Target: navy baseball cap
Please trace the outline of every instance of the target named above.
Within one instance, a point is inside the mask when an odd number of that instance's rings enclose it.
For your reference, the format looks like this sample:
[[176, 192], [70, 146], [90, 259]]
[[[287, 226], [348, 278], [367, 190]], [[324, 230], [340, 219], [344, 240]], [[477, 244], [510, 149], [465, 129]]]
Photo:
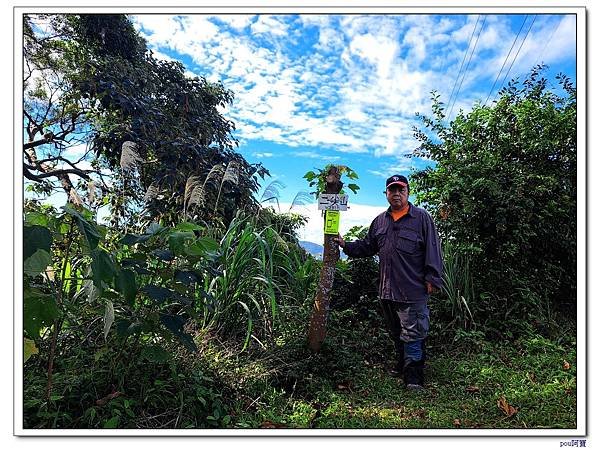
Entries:
[[408, 181], [406, 177], [402, 175], [393, 175], [386, 180], [386, 190], [392, 185], [393, 185], [397, 184], [401, 186], [406, 187], [408, 186]]

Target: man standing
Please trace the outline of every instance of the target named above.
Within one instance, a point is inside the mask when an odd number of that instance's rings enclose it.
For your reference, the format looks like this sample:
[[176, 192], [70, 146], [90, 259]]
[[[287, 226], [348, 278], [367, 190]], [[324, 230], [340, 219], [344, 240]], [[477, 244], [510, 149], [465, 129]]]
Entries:
[[380, 273], [379, 296], [385, 319], [395, 346], [397, 358], [396, 374], [403, 376], [407, 389], [419, 389], [423, 387], [425, 354], [424, 342], [429, 329], [429, 311], [427, 303], [430, 294], [442, 286], [442, 258], [439, 238], [431, 216], [424, 209], [416, 207], [408, 201], [409, 187], [407, 178], [401, 175], [394, 175], [387, 179], [385, 193], [390, 206], [387, 210], [374, 219], [365, 238], [346, 243], [340, 235], [335, 240], [348, 257], [368, 257], [378, 254]]

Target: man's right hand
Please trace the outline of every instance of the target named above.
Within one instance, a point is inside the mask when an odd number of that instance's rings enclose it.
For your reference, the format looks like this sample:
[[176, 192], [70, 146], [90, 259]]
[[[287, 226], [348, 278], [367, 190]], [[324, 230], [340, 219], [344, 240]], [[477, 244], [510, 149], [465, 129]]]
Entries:
[[345, 242], [341, 235], [339, 233], [338, 236], [333, 238], [333, 241], [337, 243], [341, 248], [344, 248], [345, 246]]

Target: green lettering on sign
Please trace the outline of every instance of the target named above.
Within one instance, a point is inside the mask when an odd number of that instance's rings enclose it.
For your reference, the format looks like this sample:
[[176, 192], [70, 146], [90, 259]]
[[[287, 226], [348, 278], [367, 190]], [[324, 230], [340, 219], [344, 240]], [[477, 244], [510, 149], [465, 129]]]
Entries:
[[337, 235], [339, 231], [340, 211], [326, 210], [325, 221], [324, 234], [333, 234]]

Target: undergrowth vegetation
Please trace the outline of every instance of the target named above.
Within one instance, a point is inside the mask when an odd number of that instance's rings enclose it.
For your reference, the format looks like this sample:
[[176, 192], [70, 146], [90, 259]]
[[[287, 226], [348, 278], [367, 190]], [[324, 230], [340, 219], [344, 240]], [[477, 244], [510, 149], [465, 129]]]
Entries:
[[[314, 353], [306, 346], [306, 334], [320, 262], [304, 252], [273, 224], [242, 216], [234, 219], [220, 239], [199, 226], [184, 222], [174, 227], [152, 226], [143, 233], [117, 236], [86, 217], [87, 212], [65, 209], [63, 213], [30, 205], [26, 218], [29, 252], [46, 258], [44, 236], [51, 236], [53, 274], [27, 264], [26, 306], [36, 311], [26, 321], [27, 339], [35, 345], [24, 366], [24, 423], [27, 428], [484, 428], [575, 428], [576, 364], [574, 333], [569, 322], [541, 333], [529, 326], [499, 341], [493, 321], [477, 316], [482, 307], [468, 294], [471, 314], [463, 293], [468, 291], [468, 267], [455, 261], [463, 279], [452, 281], [452, 265], [448, 265], [447, 288], [430, 302], [433, 328], [428, 343], [427, 390], [416, 393], [406, 391], [401, 380], [389, 376], [393, 352], [376, 302], [377, 261], [370, 259], [338, 262], [327, 339], [320, 353]], [[62, 296], [57, 308], [50, 308], [46, 300], [56, 288]], [[67, 271], [66, 256], [76, 248], [82, 255]], [[51, 377], [48, 372], [49, 355], [54, 355]]]

